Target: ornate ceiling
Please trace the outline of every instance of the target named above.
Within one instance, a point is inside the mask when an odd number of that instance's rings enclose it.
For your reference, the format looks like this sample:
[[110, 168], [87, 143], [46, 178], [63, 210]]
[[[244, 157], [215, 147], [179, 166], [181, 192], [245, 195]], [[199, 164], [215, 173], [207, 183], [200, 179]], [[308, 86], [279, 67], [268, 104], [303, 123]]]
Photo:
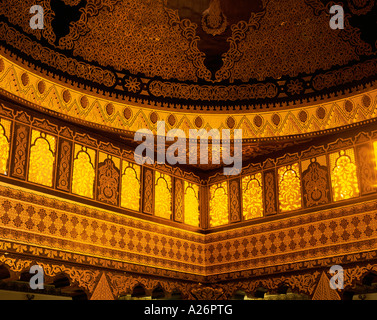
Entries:
[[[202, 104], [211, 110], [216, 106], [240, 104], [247, 110], [246, 105], [262, 104], [270, 101], [277, 105], [308, 96], [319, 95], [364, 82], [376, 74], [376, 42], [375, 23], [377, 10], [373, 0], [352, 0], [342, 1], [346, 12], [345, 30], [332, 30], [329, 26], [331, 2], [316, 0], [286, 0], [283, 5], [279, 0], [209, 0], [193, 1], [171, 0], [38, 0], [3, 0], [1, 8], [2, 41], [32, 62], [39, 64], [60, 76], [71, 78], [87, 86], [111, 92], [120, 96], [130, 96], [158, 102], [165, 101], [181, 104]], [[33, 4], [40, 4], [45, 10], [44, 30], [34, 30], [29, 27], [30, 14], [28, 10]]]
[[[278, 140], [306, 141], [314, 136], [331, 133], [336, 129], [363, 123], [376, 117], [377, 34], [376, 23], [377, 7], [374, 0], [341, 0], [345, 13], [345, 30], [333, 30], [329, 27], [331, 2], [326, 0], [246, 0], [39, 0], [3, 0], [0, 6], [0, 40], [1, 44], [0, 85], [3, 94], [21, 99], [31, 107], [89, 126], [129, 137], [139, 128], [146, 128], [156, 132], [158, 120], [165, 120], [167, 128], [193, 129], [242, 129], [246, 147], [245, 154], [262, 154], [270, 152]], [[30, 14], [28, 9], [37, 3], [44, 8], [44, 30], [34, 30], [29, 27]]]

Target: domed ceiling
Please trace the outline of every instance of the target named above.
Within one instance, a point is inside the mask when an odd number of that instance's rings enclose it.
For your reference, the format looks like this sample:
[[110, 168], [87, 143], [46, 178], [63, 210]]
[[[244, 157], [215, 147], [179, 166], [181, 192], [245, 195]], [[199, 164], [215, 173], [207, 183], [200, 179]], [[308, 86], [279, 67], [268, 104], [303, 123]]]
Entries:
[[[288, 0], [283, 2], [276, 0], [198, 0], [194, 1], [172, 0], [27, 0], [23, 1], [3, 0], [1, 8], [3, 39], [20, 52], [60, 75], [73, 77], [87, 85], [123, 95], [138, 96], [151, 100], [167, 99], [177, 103], [202, 103], [206, 105], [249, 104], [271, 101], [276, 104], [289, 100], [336, 90], [373, 76], [376, 69], [376, 7], [373, 0], [353, 0], [343, 1], [346, 14], [345, 30], [332, 30], [329, 26], [330, 16], [330, 1], [310, 0]], [[35, 4], [40, 4], [45, 10], [45, 29], [35, 31], [29, 27], [30, 14], [27, 10]], [[34, 42], [33, 46], [18, 45], [8, 37], [10, 30]], [[42, 52], [32, 52], [37, 43], [43, 46]], [[88, 75], [88, 71], [95, 68], [96, 72]]]
[[[74, 108], [58, 109], [54, 111], [99, 125], [123, 132], [133, 132], [143, 127], [156, 131], [156, 120], [165, 120], [168, 128], [242, 128], [245, 138], [252, 139], [301, 135], [303, 140], [309, 138], [304, 134], [320, 132], [376, 117], [375, 110], [368, 110], [376, 105], [377, 45], [376, 21], [377, 7], [374, 0], [344, 0], [337, 3], [345, 8], [345, 28], [334, 30], [329, 27], [331, 1], [321, 0], [114, 0], [3, 0], [0, 6], [0, 39], [4, 57], [3, 70], [17, 58], [21, 73], [27, 71], [36, 94], [32, 94], [35, 103], [44, 108], [53, 109], [46, 92], [52, 85], [61, 96], [62, 104], [76, 103], [76, 115], [71, 115]], [[29, 10], [35, 3], [44, 7], [44, 30], [31, 29], [29, 23], [31, 16]], [[361, 115], [355, 111], [360, 104], [366, 111]], [[46, 87], [41, 94], [39, 86]], [[30, 92], [21, 97], [30, 97]]]

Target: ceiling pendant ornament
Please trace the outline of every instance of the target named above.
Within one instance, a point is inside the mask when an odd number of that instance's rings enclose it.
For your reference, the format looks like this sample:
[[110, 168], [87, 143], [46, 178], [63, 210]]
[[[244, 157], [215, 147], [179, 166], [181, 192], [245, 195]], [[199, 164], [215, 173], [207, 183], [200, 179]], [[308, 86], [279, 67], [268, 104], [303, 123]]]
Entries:
[[214, 36], [222, 34], [226, 29], [228, 22], [226, 16], [222, 13], [221, 7], [220, 0], [211, 0], [210, 4], [208, 9], [203, 12], [202, 19], [202, 27], [205, 32], [209, 34]]
[[67, 5], [71, 6], [75, 6], [80, 5], [78, 4], [82, 1], [80, 0], [63, 0], [63, 2]]
[[357, 15], [364, 15], [368, 13], [374, 6], [374, 0], [348, 0], [348, 2], [351, 12]]

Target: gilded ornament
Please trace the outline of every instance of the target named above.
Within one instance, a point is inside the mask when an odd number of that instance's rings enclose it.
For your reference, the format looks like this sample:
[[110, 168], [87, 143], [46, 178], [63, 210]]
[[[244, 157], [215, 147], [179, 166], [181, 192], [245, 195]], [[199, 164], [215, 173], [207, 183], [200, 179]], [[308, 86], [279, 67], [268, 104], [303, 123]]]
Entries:
[[203, 30], [207, 33], [213, 36], [219, 35], [223, 33], [227, 27], [228, 23], [226, 16], [222, 13], [220, 0], [211, 0], [208, 9], [203, 12], [201, 21]]

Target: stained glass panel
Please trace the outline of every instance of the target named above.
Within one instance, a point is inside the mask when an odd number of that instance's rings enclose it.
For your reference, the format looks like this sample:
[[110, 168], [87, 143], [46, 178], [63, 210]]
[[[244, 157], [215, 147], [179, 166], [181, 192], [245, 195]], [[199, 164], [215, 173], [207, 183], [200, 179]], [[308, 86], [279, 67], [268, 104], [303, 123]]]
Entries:
[[228, 190], [227, 181], [217, 185], [210, 186], [210, 201], [209, 205], [210, 213], [210, 227], [214, 227], [227, 224], [229, 223], [228, 197]]
[[140, 207], [140, 166], [123, 160], [122, 164], [122, 168], [123, 172], [122, 176], [121, 201], [121, 206], [132, 210], [139, 211]]
[[167, 219], [171, 219], [172, 211], [172, 184], [171, 177], [167, 175], [160, 173], [156, 171], [155, 174], [155, 215]]
[[296, 163], [291, 165], [285, 166], [278, 169], [279, 185], [279, 206], [281, 212], [296, 210], [301, 208], [301, 185], [299, 169], [299, 165], [300, 164]]
[[93, 163], [95, 162], [95, 151], [91, 149], [79, 145], [75, 145], [75, 157], [73, 166], [72, 189], [72, 193], [74, 193], [89, 198], [93, 198], [94, 181], [95, 177], [95, 171]]
[[32, 134], [30, 154], [29, 165], [29, 171], [28, 180], [35, 183], [50, 187], [52, 187], [53, 179], [53, 172], [54, 168], [56, 140], [54, 136], [43, 133], [37, 130], [32, 129]]
[[331, 179], [333, 194], [333, 200], [336, 201], [343, 200], [359, 196], [359, 190], [357, 174], [357, 168], [355, 162], [355, 156], [353, 148], [345, 150], [330, 154], [331, 174]]
[[242, 187], [243, 209], [243, 216], [244, 220], [248, 220], [264, 216], [263, 215], [263, 207], [262, 184], [262, 173], [257, 173], [259, 174], [243, 177], [242, 180]]
[[185, 191], [184, 194], [184, 223], [192, 226], [199, 227], [199, 186], [196, 185], [185, 181], [184, 184]]
[[3, 119], [0, 119], [0, 173], [6, 175], [7, 175], [7, 168], [9, 156], [10, 142], [10, 132], [11, 122], [7, 120]]

